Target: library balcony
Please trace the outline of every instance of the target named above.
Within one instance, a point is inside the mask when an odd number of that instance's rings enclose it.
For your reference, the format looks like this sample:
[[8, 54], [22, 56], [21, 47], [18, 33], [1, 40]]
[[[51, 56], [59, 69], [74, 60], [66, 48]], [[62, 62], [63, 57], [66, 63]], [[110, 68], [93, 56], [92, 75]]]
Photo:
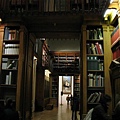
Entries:
[[0, 0], [0, 17], [3, 21], [4, 22], [20, 22], [25, 23], [28, 28], [30, 32], [35, 34], [37, 38], [43, 37], [45, 36], [49, 38], [52, 38], [54, 33], [55, 38], [79, 38], [80, 29], [82, 24], [83, 24], [83, 21], [94, 20], [99, 23], [103, 19], [103, 15], [106, 9], [109, 5], [110, 1], [108, 0]]
[[[28, 16], [31, 12], [31, 14], [36, 13], [36, 15], [46, 13], [77, 13], [75, 14], [83, 13], [81, 14], [85, 13], [98, 14], [102, 14], [106, 8], [107, 8], [109, 4], [109, 0], [0, 0], [1, 2], [0, 6], [0, 10], [4, 12], [14, 13], [19, 14], [17, 13], [27, 13]], [[21, 14], [23, 15], [25, 14]]]

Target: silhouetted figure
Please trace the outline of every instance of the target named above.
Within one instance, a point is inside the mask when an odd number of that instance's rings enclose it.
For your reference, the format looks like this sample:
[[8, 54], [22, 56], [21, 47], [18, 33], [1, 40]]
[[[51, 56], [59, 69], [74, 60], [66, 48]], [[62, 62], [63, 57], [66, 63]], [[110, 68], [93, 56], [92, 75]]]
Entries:
[[1, 103], [0, 105], [0, 120], [5, 120], [4, 117], [5, 116], [4, 113], [4, 107]]
[[71, 104], [72, 116], [72, 120], [77, 120], [77, 112], [79, 109], [79, 99], [76, 93], [75, 93], [71, 100]]
[[120, 120], [120, 100], [116, 105], [116, 106], [113, 112], [112, 119], [113, 120]]
[[13, 100], [9, 98], [6, 103], [5, 110], [4, 108], [5, 119], [3, 120], [19, 120], [19, 116], [18, 112], [14, 109], [13, 104]]
[[99, 102], [100, 104], [96, 106], [93, 110], [91, 120], [111, 120], [111, 119], [107, 112], [108, 112], [109, 103], [111, 102], [111, 97], [109, 95], [105, 94], [106, 95], [101, 95], [101, 97]]
[[68, 106], [69, 104], [70, 99], [69, 95], [66, 97], [67, 103]]

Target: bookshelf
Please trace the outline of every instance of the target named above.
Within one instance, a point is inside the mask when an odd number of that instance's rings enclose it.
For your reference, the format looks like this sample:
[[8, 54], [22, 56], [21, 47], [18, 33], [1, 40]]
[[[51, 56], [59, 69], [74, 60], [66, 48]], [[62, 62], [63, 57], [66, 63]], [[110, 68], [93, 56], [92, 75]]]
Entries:
[[114, 18], [110, 20], [112, 21], [110, 21], [112, 26], [113, 26], [113, 29], [111, 35], [111, 47], [112, 55], [112, 59], [111, 63], [109, 67], [110, 68], [110, 72], [112, 92], [112, 99], [113, 97], [112, 104], [112, 109], [113, 111], [116, 105], [120, 99], [120, 89], [119, 91], [120, 83], [120, 71], [119, 73], [120, 69], [120, 31], [119, 33], [120, 29], [120, 21], [119, 14], [115, 14], [117, 15], [113, 17]]
[[42, 52], [42, 66], [45, 67], [49, 67], [49, 50], [47, 45], [45, 41], [43, 41]]
[[50, 75], [51, 87], [51, 94], [50, 103], [51, 103], [55, 106], [59, 105], [58, 104], [58, 90], [59, 76], [56, 74], [52, 74]]
[[119, 30], [119, 25], [117, 25], [116, 27], [115, 25], [113, 32], [111, 34], [111, 48], [113, 56], [113, 60], [118, 59], [120, 56], [120, 43]]
[[87, 26], [87, 37], [86, 44], [87, 54], [86, 52], [87, 56], [87, 106], [88, 110], [99, 102], [100, 95], [103, 93], [104, 93], [104, 52], [103, 45], [104, 47], [103, 42], [103, 30], [101, 26]]
[[17, 82], [18, 67], [19, 57], [19, 47], [20, 43], [19, 36], [19, 31], [20, 27], [18, 26], [5, 26], [4, 29], [3, 33], [2, 48], [2, 55], [1, 68], [1, 72], [0, 89], [0, 101], [2, 101], [4, 103], [6, 99], [10, 97], [11, 98], [15, 101], [16, 101]]
[[53, 56], [54, 56], [53, 61], [53, 72], [66, 73], [66, 72], [69, 73], [79, 73], [79, 68], [80, 70], [79, 63], [79, 52], [52, 52]]
[[78, 93], [77, 94], [79, 97], [80, 99], [80, 74], [75, 74], [74, 77], [74, 93]]
[[[15, 109], [20, 112], [21, 116], [23, 119], [31, 116], [30, 114], [32, 97], [31, 98], [32, 93], [32, 89], [31, 85], [32, 81], [33, 57], [34, 46], [35, 38], [33, 34], [28, 34], [26, 27], [18, 22], [14, 23], [11, 22], [4, 24], [3, 23], [0, 27], [0, 58], [1, 56], [0, 63], [0, 101], [3, 105], [8, 97], [13, 98]], [[25, 111], [28, 107], [29, 111], [28, 109], [28, 113], [26, 116], [26, 112], [23, 116], [24, 109]], [[24, 89], [27, 88], [29, 89]], [[28, 43], [29, 41], [29, 45]]]
[[[83, 25], [82, 28], [82, 40], [83, 40], [81, 44], [81, 80], [80, 85], [81, 83], [81, 88], [80, 95], [82, 96], [81, 101], [83, 103], [81, 106], [81, 115], [84, 119], [84, 116], [88, 111], [90, 109], [98, 104], [96, 101], [97, 99], [93, 102], [88, 101], [88, 98], [93, 94], [99, 94], [103, 93], [107, 94], [111, 96], [111, 87], [109, 71], [109, 66], [111, 62], [112, 58], [111, 45], [111, 34], [112, 30], [113, 30], [111, 26], [108, 26], [104, 24], [98, 24], [98, 23], [94, 21], [90, 21], [86, 23], [88, 24]], [[95, 47], [96, 43], [95, 45], [96, 42], [102, 45], [102, 52], [98, 53]], [[110, 106], [110, 114], [112, 113], [111, 108]], [[90, 52], [88, 52], [88, 48], [92, 51]], [[100, 36], [96, 34], [100, 32]], [[94, 46], [94, 49], [93, 49], [91, 42]], [[88, 47], [88, 43], [91, 46], [89, 47]], [[93, 50], [95, 51], [94, 53]], [[100, 31], [101, 29], [101, 33]]]

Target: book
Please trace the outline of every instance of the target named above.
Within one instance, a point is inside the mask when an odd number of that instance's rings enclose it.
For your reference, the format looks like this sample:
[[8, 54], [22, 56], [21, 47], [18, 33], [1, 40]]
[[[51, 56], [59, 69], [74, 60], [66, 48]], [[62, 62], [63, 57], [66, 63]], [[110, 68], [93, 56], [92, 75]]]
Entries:
[[92, 42], [91, 45], [91, 47], [94, 55], [95, 54], [96, 54], [95, 46]]
[[9, 83], [9, 75], [6, 75], [6, 79], [5, 84], [8, 85]]
[[103, 54], [103, 48], [101, 44], [99, 44], [100, 50], [101, 52], [99, 53]]
[[91, 53], [91, 48], [89, 43], [87, 43], [87, 54], [91, 54], [92, 52]]
[[4, 40], [8, 40], [9, 36], [9, 28], [7, 27], [5, 27], [4, 34]]
[[102, 54], [101, 51], [100, 47], [98, 42], [95, 43], [97, 49], [97, 53], [100, 54]]
[[91, 101], [89, 102], [94, 103], [95, 102], [99, 95], [97, 92], [95, 92]]
[[97, 28], [97, 38], [99, 39], [103, 39], [102, 31], [101, 28]]
[[8, 84], [11, 85], [12, 73], [10, 70], [9, 75], [9, 79]]
[[49, 12], [53, 12], [54, 10], [54, 0], [50, 0], [48, 4], [49, 4]]
[[119, 35], [119, 24], [113, 31], [111, 35], [111, 44], [112, 44], [118, 39]]
[[98, 103], [100, 101], [101, 95], [103, 93], [99, 92], [98, 95], [98, 99], [97, 97], [96, 103]]
[[6, 69], [7, 68], [7, 64], [8, 58], [2, 58], [2, 69]]
[[94, 95], [94, 93], [90, 94], [90, 96], [88, 98], [87, 102], [90, 102]]
[[12, 63], [8, 63], [7, 69], [9, 69], [13, 67], [15, 63], [15, 60], [12, 60], [12, 62], [10, 61]]

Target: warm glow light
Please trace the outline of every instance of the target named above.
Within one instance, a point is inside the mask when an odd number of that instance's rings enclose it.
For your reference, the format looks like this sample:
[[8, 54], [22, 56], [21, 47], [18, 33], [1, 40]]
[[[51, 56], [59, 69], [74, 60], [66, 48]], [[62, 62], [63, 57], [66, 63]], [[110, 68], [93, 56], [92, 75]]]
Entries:
[[110, 0], [110, 3], [114, 2], [112, 1], [114, 0]]
[[38, 57], [34, 56], [34, 60], [38, 59], [36, 58]]
[[112, 17], [115, 17], [117, 13], [117, 9], [108, 9], [105, 11], [104, 18], [105, 18], [109, 16], [110, 15], [112, 15]]
[[2, 22], [2, 19], [0, 17], [0, 22]]
[[108, 17], [106, 16], [109, 15], [111, 11], [111, 9], [107, 9], [104, 14], [104, 17]]

